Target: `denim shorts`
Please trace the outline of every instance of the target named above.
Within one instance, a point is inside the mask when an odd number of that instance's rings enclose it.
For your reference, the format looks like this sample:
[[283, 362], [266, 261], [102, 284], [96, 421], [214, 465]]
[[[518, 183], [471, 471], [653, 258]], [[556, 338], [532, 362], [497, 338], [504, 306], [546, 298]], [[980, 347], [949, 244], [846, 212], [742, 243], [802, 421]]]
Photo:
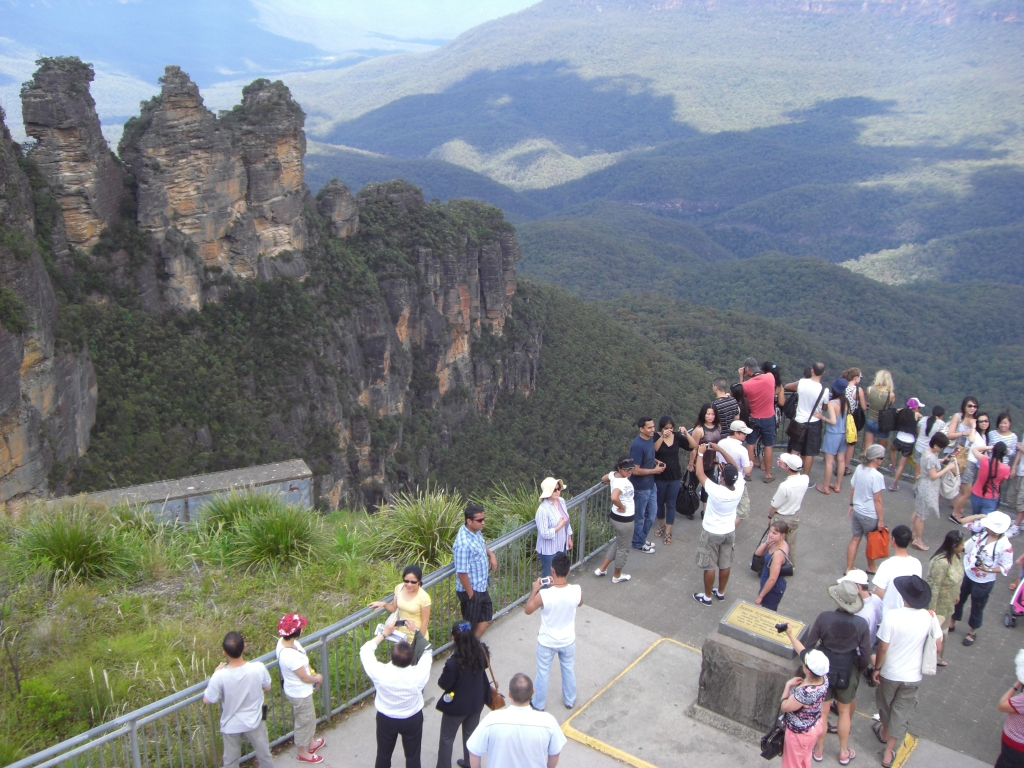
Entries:
[[776, 421], [774, 415], [766, 418], [756, 418], [752, 419], [752, 432], [746, 436], [745, 442], [750, 445], [756, 445], [760, 436], [762, 444], [767, 447], [773, 447], [776, 434]]
[[865, 429], [879, 439], [883, 440], [887, 440], [889, 436], [889, 432], [881, 432], [879, 429], [878, 422], [866, 418], [865, 423]]

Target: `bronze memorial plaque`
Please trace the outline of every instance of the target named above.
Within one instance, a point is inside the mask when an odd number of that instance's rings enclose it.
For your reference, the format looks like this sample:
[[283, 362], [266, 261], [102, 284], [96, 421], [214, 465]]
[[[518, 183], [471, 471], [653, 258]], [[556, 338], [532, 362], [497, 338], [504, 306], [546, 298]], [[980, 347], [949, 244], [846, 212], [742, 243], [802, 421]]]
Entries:
[[778, 632], [775, 627], [776, 623], [788, 622], [799, 638], [807, 629], [803, 623], [749, 602], [738, 600], [719, 623], [719, 632], [754, 646], [787, 658], [794, 658], [795, 652], [786, 634]]

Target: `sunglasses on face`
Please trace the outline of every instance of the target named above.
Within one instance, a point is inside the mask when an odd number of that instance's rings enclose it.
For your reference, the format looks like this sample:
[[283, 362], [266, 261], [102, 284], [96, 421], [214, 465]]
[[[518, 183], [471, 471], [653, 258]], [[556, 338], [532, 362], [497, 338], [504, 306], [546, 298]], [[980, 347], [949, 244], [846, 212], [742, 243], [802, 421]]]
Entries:
[[416, 579], [412, 580], [405, 579], [402, 581], [406, 584], [411, 584], [416, 585], [414, 584], [419, 584], [419, 581], [415, 580]]
[[480, 517], [479, 518], [475, 518], [471, 521], [473, 522], [478, 523], [484, 523], [485, 521], [485, 517]]

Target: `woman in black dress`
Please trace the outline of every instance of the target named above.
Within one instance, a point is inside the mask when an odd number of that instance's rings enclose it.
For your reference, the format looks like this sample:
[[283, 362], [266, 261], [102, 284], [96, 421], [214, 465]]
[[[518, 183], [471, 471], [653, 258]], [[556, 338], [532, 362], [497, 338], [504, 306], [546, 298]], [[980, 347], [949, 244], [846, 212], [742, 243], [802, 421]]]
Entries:
[[659, 523], [659, 530], [655, 533], [656, 537], [663, 537], [664, 545], [672, 545], [672, 530], [676, 515], [676, 500], [678, 496], [682, 477], [679, 454], [683, 444], [681, 437], [675, 433], [675, 424], [671, 416], [666, 415], [659, 420], [657, 437], [655, 441], [655, 460], [664, 463], [665, 467], [662, 473], [654, 476], [657, 494], [657, 519]]
[[451, 768], [451, 759], [455, 737], [461, 725], [463, 742], [463, 757], [456, 760], [460, 768], [469, 768], [469, 752], [465, 745], [479, 722], [481, 712], [490, 694], [486, 670], [488, 665], [486, 648], [476, 637], [469, 622], [456, 622], [452, 627], [453, 653], [446, 661], [437, 683], [444, 692], [435, 706], [442, 714], [437, 763], [437, 768]]

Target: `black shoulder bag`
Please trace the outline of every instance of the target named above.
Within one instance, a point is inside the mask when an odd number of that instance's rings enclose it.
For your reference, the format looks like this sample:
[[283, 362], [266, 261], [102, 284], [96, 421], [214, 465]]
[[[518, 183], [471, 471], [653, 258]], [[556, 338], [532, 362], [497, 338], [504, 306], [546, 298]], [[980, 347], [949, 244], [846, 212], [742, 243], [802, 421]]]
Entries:
[[787, 427], [786, 434], [792, 439], [794, 443], [801, 443], [805, 440], [807, 428], [810, 421], [817, 409], [818, 405], [825, 393], [825, 385], [821, 384], [821, 390], [810, 411], [807, 422], [802, 423], [795, 420], [795, 406], [794, 409], [794, 416]]

